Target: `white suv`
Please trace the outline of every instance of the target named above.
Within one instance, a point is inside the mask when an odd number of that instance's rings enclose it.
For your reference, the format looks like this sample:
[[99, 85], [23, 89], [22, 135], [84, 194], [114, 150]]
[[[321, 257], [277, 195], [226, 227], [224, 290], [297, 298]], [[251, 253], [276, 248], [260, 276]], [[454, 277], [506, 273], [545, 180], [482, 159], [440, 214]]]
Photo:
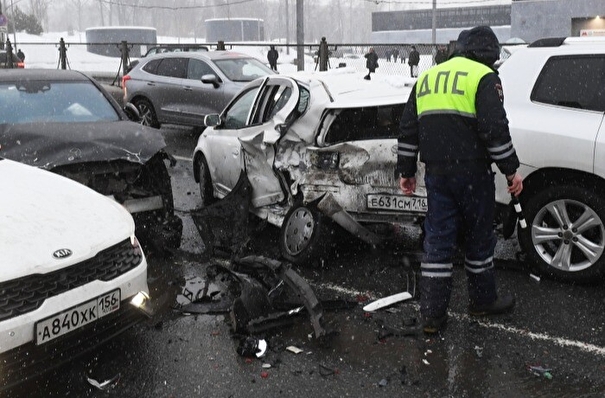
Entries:
[[[498, 69], [503, 83], [505, 106], [510, 123], [511, 134], [521, 163], [520, 171], [525, 178], [523, 192], [520, 198], [528, 228], [516, 228], [519, 242], [528, 259], [540, 273], [564, 280], [579, 282], [590, 282], [605, 276], [605, 37], [544, 39], [516, 52]], [[504, 178], [497, 178], [497, 203], [508, 204], [510, 200], [503, 183]]]

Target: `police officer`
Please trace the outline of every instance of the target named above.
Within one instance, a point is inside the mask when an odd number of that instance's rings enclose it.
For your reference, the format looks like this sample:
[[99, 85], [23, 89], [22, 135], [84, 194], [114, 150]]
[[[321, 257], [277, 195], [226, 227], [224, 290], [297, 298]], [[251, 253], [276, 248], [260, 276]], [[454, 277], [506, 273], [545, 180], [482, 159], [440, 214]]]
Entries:
[[428, 210], [424, 225], [425, 235], [420, 284], [421, 295], [420, 312], [424, 333], [436, 333], [445, 325], [452, 286], [453, 259], [458, 234], [462, 233], [465, 239], [464, 260], [469, 296], [469, 313], [475, 316], [492, 315], [509, 311], [514, 307], [515, 299], [511, 294], [497, 295], [493, 257], [496, 240], [493, 228], [495, 201], [494, 174], [490, 168], [493, 161], [510, 183], [509, 192], [518, 196], [523, 188], [522, 178], [517, 172], [519, 162], [509, 133], [508, 122], [504, 108], [501, 81], [492, 66], [499, 59], [499, 43], [492, 29], [486, 26], [480, 26], [460, 33], [455, 54], [449, 60], [421, 73], [415, 85], [402, 115], [398, 143], [398, 166], [400, 188], [405, 195], [412, 195], [417, 187], [415, 178], [418, 152], [426, 167], [425, 180], [428, 197]]

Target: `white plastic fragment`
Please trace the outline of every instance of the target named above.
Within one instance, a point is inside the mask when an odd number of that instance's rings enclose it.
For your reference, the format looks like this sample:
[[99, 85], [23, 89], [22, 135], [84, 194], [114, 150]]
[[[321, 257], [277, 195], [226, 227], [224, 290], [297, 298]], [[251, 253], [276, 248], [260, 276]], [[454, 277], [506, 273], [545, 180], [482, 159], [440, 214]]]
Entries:
[[532, 274], [530, 274], [530, 276], [534, 281], [539, 282], [540, 282], [540, 277], [536, 275]]
[[117, 375], [110, 379], [103, 382], [99, 382], [96, 380], [89, 377], [87, 377], [87, 379], [88, 383], [97, 388], [100, 390], [107, 390], [111, 388], [115, 387], [120, 378], [120, 374], [117, 374]]
[[429, 361], [425, 359], [422, 359], [422, 362], [426, 365], [430, 365]]
[[258, 348], [257, 346], [258, 352], [256, 353], [256, 357], [259, 358], [263, 357], [265, 354], [268, 346], [266, 340], [262, 339], [258, 341]]
[[295, 346], [289, 346], [285, 349], [295, 354], [299, 354], [299, 353], [303, 352], [303, 350]]
[[381, 308], [389, 306], [398, 302], [404, 301], [413, 297], [408, 291], [400, 293], [385, 297], [372, 302], [363, 307], [363, 311], [369, 312], [377, 310]]

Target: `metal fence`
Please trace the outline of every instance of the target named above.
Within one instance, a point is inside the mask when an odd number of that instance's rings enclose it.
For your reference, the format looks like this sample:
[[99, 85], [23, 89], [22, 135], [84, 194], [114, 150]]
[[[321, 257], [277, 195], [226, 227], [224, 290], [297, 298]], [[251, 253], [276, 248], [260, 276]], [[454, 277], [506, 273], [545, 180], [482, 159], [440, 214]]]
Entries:
[[[327, 63], [321, 63], [319, 57], [319, 44], [306, 44], [302, 45], [306, 60], [305, 70], [311, 65], [318, 71], [320, 65], [327, 65], [328, 69], [347, 67], [360, 72], [367, 72], [365, 55], [372, 46], [379, 58], [377, 74], [398, 75], [408, 77], [412, 77], [412, 71], [409, 64], [409, 55], [414, 45], [419, 54], [418, 70], [420, 72], [429, 68], [436, 64], [436, 58], [439, 50], [445, 50], [448, 55], [453, 51], [454, 42], [446, 46], [427, 44], [378, 44], [358, 43], [350, 44], [345, 43], [341, 44], [328, 44], [328, 56]], [[129, 43], [125, 41], [118, 43], [70, 43], [62, 40], [58, 43], [19, 43], [20, 49], [29, 45], [45, 45], [57, 47], [58, 51], [57, 69], [71, 69], [69, 62], [69, 48], [75, 46], [106, 46], [117, 47], [121, 54], [119, 70], [107, 72], [115, 73], [116, 81], [127, 72], [130, 61], [130, 52], [136, 46], [140, 46], [137, 50], [154, 46], [172, 46], [177, 52], [180, 45], [173, 43]], [[265, 56], [261, 61], [266, 62], [266, 53], [272, 44], [282, 54], [291, 53], [295, 59], [299, 45], [263, 42], [265, 43], [251, 43], [247, 42], [231, 43], [217, 42], [219, 43], [194, 43], [199, 46], [206, 46], [211, 50], [224, 49], [241, 51], [254, 48], [257, 53]], [[11, 51], [12, 47], [8, 39], [4, 49]], [[182, 43], [183, 48], [193, 43]], [[508, 53], [503, 51], [501, 56], [506, 57]]]

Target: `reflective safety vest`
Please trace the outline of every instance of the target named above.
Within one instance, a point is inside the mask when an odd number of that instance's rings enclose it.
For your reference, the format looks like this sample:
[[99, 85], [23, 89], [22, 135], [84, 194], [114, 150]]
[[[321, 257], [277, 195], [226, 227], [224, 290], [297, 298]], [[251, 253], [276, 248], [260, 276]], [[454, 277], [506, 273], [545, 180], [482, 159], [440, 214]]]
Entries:
[[434, 67], [422, 73], [418, 78], [416, 90], [417, 112], [418, 118], [433, 114], [449, 114], [472, 118], [476, 118], [475, 97], [479, 83], [486, 74], [493, 73], [492, 69], [478, 62], [462, 57], [455, 57], [450, 60]]

